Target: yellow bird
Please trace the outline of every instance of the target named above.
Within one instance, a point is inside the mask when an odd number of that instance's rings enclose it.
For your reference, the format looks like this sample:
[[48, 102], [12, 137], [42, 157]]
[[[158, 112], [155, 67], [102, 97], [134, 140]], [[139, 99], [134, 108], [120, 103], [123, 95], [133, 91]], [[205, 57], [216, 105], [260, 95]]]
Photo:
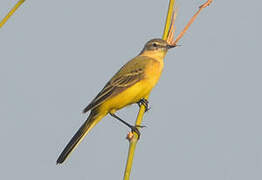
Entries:
[[163, 60], [168, 50], [169, 49], [177, 46], [168, 44], [165, 40], [159, 39], [152, 39], [146, 43], [143, 49], [140, 54], [125, 64], [111, 79], [94, 99], [82, 112], [85, 113], [91, 110], [88, 118], [72, 138], [60, 155], [57, 160], [57, 164], [62, 164], [70, 154], [83, 139], [87, 134], [102, 118], [108, 114], [119, 120], [130, 128], [139, 135], [140, 134], [136, 126], [133, 126], [124, 121], [115, 114], [116, 111], [126, 106], [136, 103], [143, 105], [148, 109], [148, 102], [145, 98], [151, 91], [158, 81], [161, 75], [164, 64]]

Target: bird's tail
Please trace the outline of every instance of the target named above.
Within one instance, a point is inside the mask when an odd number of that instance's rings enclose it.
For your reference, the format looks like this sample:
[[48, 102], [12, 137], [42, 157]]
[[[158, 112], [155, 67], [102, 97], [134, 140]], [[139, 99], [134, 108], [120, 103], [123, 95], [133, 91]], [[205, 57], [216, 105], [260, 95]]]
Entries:
[[94, 126], [106, 115], [100, 115], [102, 114], [98, 113], [94, 110], [92, 110], [89, 116], [82, 126], [79, 129], [76, 133], [72, 138], [60, 155], [57, 160], [56, 163], [58, 164], [62, 164], [67, 158], [71, 153], [83, 139]]

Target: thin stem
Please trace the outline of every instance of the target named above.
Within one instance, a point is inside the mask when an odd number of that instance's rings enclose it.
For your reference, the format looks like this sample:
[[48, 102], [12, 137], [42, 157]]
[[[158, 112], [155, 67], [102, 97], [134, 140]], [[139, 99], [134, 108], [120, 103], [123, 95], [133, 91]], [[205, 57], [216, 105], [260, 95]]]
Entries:
[[[210, 5], [210, 3], [214, 0], [207, 0], [207, 2], [200, 6], [199, 9], [191, 19], [183, 30], [178, 36], [174, 42], [174, 37], [175, 29], [174, 25], [177, 9], [173, 15], [174, 9], [175, 0], [170, 0], [169, 3], [168, 14], [167, 12], [166, 22], [162, 39], [167, 40], [168, 43], [172, 45], [176, 45], [176, 44], [182, 37], [196, 18], [199, 13], [200, 13], [202, 9]], [[125, 172], [124, 176], [124, 180], [129, 180], [133, 161], [135, 149], [138, 141], [138, 134], [134, 133], [130, 135], [129, 133], [127, 138], [129, 141], [129, 150], [128, 155]], [[136, 125], [141, 125], [142, 119], [143, 121], [143, 116], [145, 111], [145, 107], [144, 106], [140, 106], [140, 108], [139, 112], [137, 116]], [[144, 98], [148, 100], [148, 97]]]
[[[124, 180], [129, 180], [132, 166], [133, 162], [134, 155], [136, 147], [138, 140], [138, 136], [135, 132], [133, 135], [132, 133], [132, 137], [129, 140], [129, 149], [128, 156], [127, 160], [126, 167], [124, 175]], [[136, 125], [141, 125], [143, 118], [144, 113], [146, 108], [144, 107], [146, 106], [141, 105], [140, 108], [139, 112], [137, 116], [136, 123]], [[148, 95], [147, 97], [144, 99], [148, 99]], [[138, 129], [140, 129], [139, 126]]]
[[8, 13], [3, 19], [0, 23], [0, 29], [2, 27], [13, 14], [25, 1], [26, 0], [19, 0], [15, 5]]
[[162, 38], [163, 40], [167, 40], [169, 32], [170, 26], [172, 20], [172, 16], [175, 2], [175, 0], [170, 0], [169, 3], [168, 12], [167, 14], [165, 26]]
[[[133, 162], [134, 155], [136, 147], [138, 140], [138, 136], [135, 132], [130, 139], [129, 137], [129, 149], [128, 156], [126, 164], [126, 167], [124, 175], [124, 180], [128, 180], [130, 179], [130, 175]], [[166, 22], [162, 39], [166, 40], [168, 36], [168, 32], [170, 27], [173, 11], [175, 0], [170, 0], [169, 5], [167, 16], [166, 18]], [[136, 121], [136, 125], [141, 125], [145, 111], [145, 107], [142, 105], [140, 108]], [[148, 99], [149, 95], [148, 96], [144, 99]]]
[[203, 9], [211, 4], [213, 0], [207, 0], [207, 2], [200, 6], [199, 9], [193, 16], [185, 27], [177, 37], [175, 41], [174, 40], [174, 44], [178, 44], [177, 43], [182, 37], [188, 29], [190, 26], [194, 21], [199, 14]]

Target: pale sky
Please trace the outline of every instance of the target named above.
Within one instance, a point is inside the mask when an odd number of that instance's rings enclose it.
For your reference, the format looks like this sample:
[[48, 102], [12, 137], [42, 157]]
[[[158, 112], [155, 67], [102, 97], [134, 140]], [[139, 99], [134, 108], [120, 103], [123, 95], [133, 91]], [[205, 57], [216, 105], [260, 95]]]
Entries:
[[[125, 137], [129, 129], [108, 115], [94, 128], [71, 155], [64, 164], [56, 166], [56, 159], [70, 139], [87, 117], [80, 112], [92, 100], [119, 67], [138, 54], [149, 39], [161, 37], [168, 5], [168, 0], [157, 1], [143, 0], [80, 1], [58, 0], [33, 1], [27, 0], [0, 30], [0, 80], [1, 84], [0, 97], [0, 138], [1, 142], [0, 155], [0, 179], [43, 180], [50, 179], [77, 180], [122, 179], [127, 156], [128, 142]], [[149, 99], [151, 110], [145, 114], [143, 124], [148, 127], [141, 130], [142, 135], [137, 147], [131, 176], [131, 180], [148, 179], [200, 180], [262, 180], [262, 94], [262, 78], [261, 43], [262, 38], [261, 11], [261, 1], [232, 1], [214, 0], [213, 4], [203, 11], [180, 42], [181, 46], [170, 51], [165, 59], [165, 67], [159, 83], [153, 91]], [[181, 30], [196, 10], [205, 1], [199, 0], [178, 0], [177, 31]], [[136, 104], [119, 112], [118, 115], [129, 122], [134, 123], [138, 109]], [[2, 18], [17, 1], [0, 0], [0, 18]]]

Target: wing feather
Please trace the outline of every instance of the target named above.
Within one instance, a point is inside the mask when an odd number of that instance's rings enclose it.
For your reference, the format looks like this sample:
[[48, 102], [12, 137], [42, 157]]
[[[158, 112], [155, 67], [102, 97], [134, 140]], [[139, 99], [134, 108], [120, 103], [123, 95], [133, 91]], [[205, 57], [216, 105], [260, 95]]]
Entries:
[[83, 111], [83, 113], [95, 108], [101, 104], [103, 102], [111, 97], [115, 96], [129, 87], [135, 84], [141, 80], [143, 78], [144, 72], [142, 68], [137, 68], [122, 74], [121, 70], [112, 78], [100, 92], [94, 99]]

